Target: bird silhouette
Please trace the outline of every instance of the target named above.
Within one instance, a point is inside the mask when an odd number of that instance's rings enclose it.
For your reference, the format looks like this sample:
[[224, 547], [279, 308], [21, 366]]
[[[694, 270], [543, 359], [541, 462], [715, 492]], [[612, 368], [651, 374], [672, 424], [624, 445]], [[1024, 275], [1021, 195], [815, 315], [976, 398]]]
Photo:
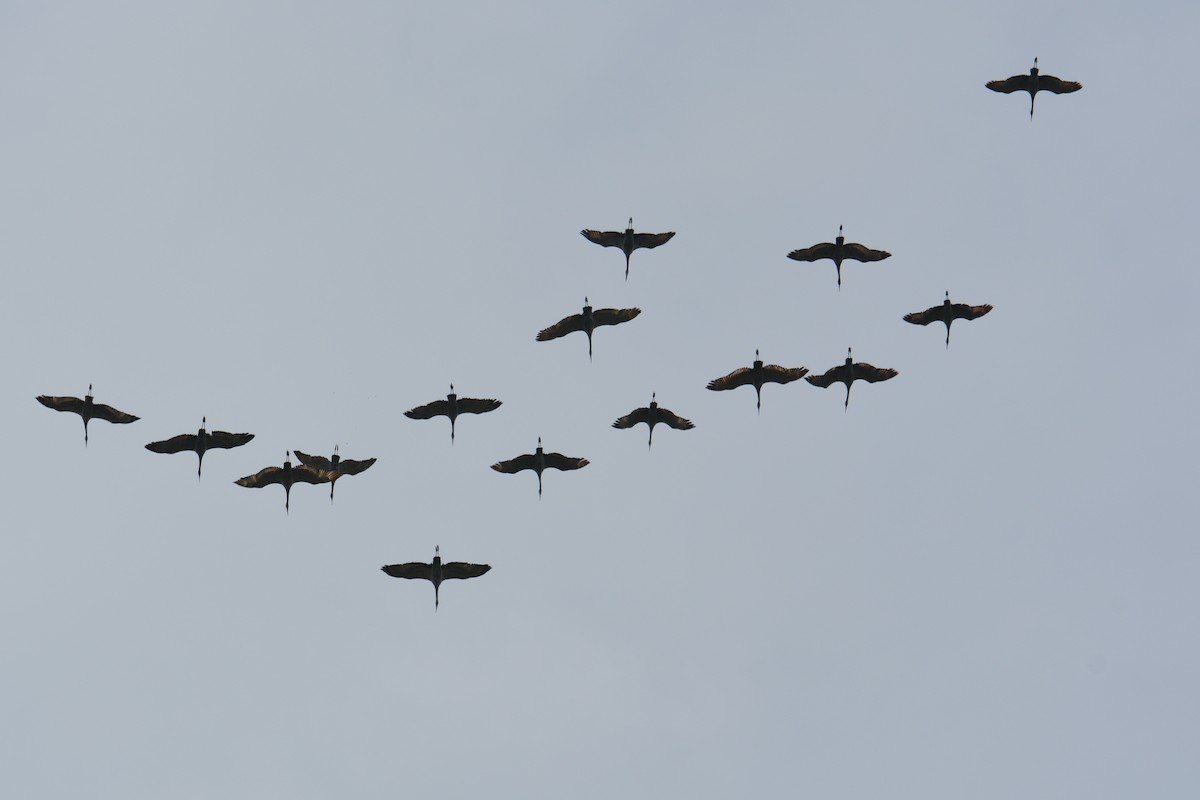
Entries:
[[797, 380], [805, 376], [809, 370], [803, 367], [787, 368], [775, 364], [764, 365], [759, 356], [758, 349], [752, 366], [740, 368], [722, 377], [710, 381], [707, 386], [708, 390], [719, 391], [729, 390], [745, 385], [753, 385], [756, 391], [757, 400], [756, 407], [761, 410], [761, 389], [764, 383], [773, 383], [786, 384]]
[[149, 443], [144, 447], [153, 452], [171, 454], [188, 451], [192, 451], [198, 454], [198, 481], [201, 475], [203, 457], [206, 451], [212, 449], [230, 449], [244, 445], [254, 438], [254, 434], [246, 433], [231, 433], [223, 431], [207, 432], [206, 427], [206, 417], [203, 417], [201, 426], [196, 434], [181, 434], [168, 439]]
[[283, 467], [269, 466], [252, 475], [246, 476], [235, 481], [237, 485], [250, 488], [260, 488], [273, 484], [281, 484], [285, 490], [285, 511], [290, 512], [290, 490], [295, 483], [319, 484], [332, 481], [332, 474], [306, 465], [292, 467], [290, 450], [285, 457]]
[[690, 421], [677, 415], [670, 411], [659, 406], [656, 401], [656, 393], [652, 393], [652, 399], [648, 407], [637, 408], [628, 414], [619, 418], [611, 426], [618, 429], [627, 429], [641, 423], [647, 424], [649, 429], [648, 449], [652, 444], [652, 435], [655, 424], [661, 423], [678, 430], [689, 430], [694, 428], [694, 424]]
[[814, 262], [826, 258], [833, 260], [837, 271], [837, 282], [840, 291], [841, 281], [840, 270], [843, 260], [848, 259], [863, 262], [871, 262], [883, 260], [890, 257], [891, 253], [881, 250], [874, 250], [857, 243], [846, 243], [842, 234], [843, 226], [839, 224], [839, 233], [834, 242], [819, 243], [810, 247], [795, 250], [788, 254], [788, 258], [799, 261]]
[[940, 305], [931, 307], [921, 312], [915, 312], [904, 315], [904, 321], [918, 325], [926, 326], [933, 322], [943, 322], [946, 327], [946, 345], [948, 349], [951, 323], [956, 319], [973, 320], [990, 312], [994, 308], [990, 304], [972, 305], [951, 302], [947, 290], [944, 302]]
[[85, 448], [88, 443], [88, 422], [94, 418], [117, 424], [126, 424], [137, 421], [139, 417], [116, 409], [108, 405], [94, 403], [91, 384], [89, 384], [88, 391], [83, 399], [66, 396], [52, 396], [40, 395], [36, 397], [37, 401], [43, 405], [54, 410], [79, 414], [82, 418], [85, 435]]
[[848, 401], [852, 383], [856, 380], [863, 380], [871, 383], [888, 380], [894, 377], [898, 374], [897, 370], [889, 368], [878, 368], [866, 362], [853, 362], [851, 350], [848, 348], [848, 355], [843, 364], [832, 368], [821, 375], [808, 375], [805, 380], [817, 387], [827, 388], [837, 381], [846, 384], [846, 396], [844, 404], [844, 409], [848, 408]]
[[536, 341], [546, 341], [559, 338], [576, 331], [584, 331], [588, 337], [589, 361], [592, 357], [592, 333], [596, 327], [620, 324], [632, 320], [642, 312], [639, 308], [616, 309], [612, 308], [594, 310], [585, 296], [585, 304], [581, 313], [566, 317], [553, 325], [542, 330], [536, 336]]
[[649, 249], [657, 247], [669, 241], [676, 233], [670, 232], [653, 234], [649, 233], [634, 233], [631, 217], [627, 228], [624, 232], [612, 231], [601, 232], [589, 229], [582, 230], [581, 234], [591, 242], [607, 247], [617, 247], [622, 249], [626, 259], [625, 279], [628, 280], [630, 256], [635, 249], [644, 248]]
[[591, 463], [585, 458], [568, 457], [559, 453], [547, 453], [543, 450], [540, 436], [535, 453], [521, 455], [509, 460], [498, 462], [490, 466], [494, 470], [508, 474], [515, 474], [524, 470], [532, 470], [536, 472], [538, 479], [538, 493], [540, 498], [542, 491], [542, 472], [548, 468], [552, 468], [564, 471], [581, 469]]
[[493, 399], [460, 398], [455, 394], [453, 383], [445, 400], [439, 400], [413, 408], [405, 412], [405, 416], [414, 419], [423, 420], [442, 415], [449, 417], [451, 425], [451, 439], [453, 444], [455, 436], [455, 421], [458, 415], [463, 413], [480, 414], [492, 411], [503, 405], [501, 401]]
[[381, 570], [391, 577], [410, 579], [424, 579], [432, 582], [435, 590], [435, 612], [437, 609], [439, 601], [438, 593], [441, 582], [450, 579], [465, 579], [482, 576], [491, 569], [491, 565], [462, 562], [441, 562], [440, 545], [435, 547], [435, 554], [432, 563], [414, 562], [382, 566]]
[[337, 479], [344, 475], [356, 475], [368, 469], [376, 462], [376, 458], [361, 460], [342, 459], [338, 452], [338, 446], [336, 445], [331, 459], [327, 459], [321, 456], [309, 455], [297, 450], [291, 451], [303, 465], [328, 474], [331, 485], [330, 499], [332, 504]]
[[986, 83], [986, 88], [994, 91], [1008, 94], [1017, 91], [1027, 91], [1031, 98], [1030, 116], [1032, 120], [1036, 95], [1038, 91], [1047, 91], [1058, 94], [1075, 92], [1082, 88], [1082, 83], [1075, 81], [1066, 81], [1050, 75], [1041, 74], [1037, 65], [1037, 57], [1028, 75], [1021, 74], [1012, 76], [1003, 80], [993, 80]]

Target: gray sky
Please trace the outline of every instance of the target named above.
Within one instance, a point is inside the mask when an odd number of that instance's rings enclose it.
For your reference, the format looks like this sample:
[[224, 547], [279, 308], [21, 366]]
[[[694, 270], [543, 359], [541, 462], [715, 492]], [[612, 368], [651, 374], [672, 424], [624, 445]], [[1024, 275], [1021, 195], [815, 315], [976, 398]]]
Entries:
[[[799, 796], [846, 798], [1191, 797], [1200, 779], [1195, 624], [1199, 546], [1188, 500], [1197, 480], [1195, 268], [1175, 252], [1194, 230], [1198, 112], [1194, 3], [767, 3], [734, 12], [730, 4], [617, 2], [575, 10], [561, 4], [215, 3], [5, 3], [0, 6], [0, 154], [7, 458], [0, 463], [6, 510], [0, 542], [0, 740], [7, 793], [19, 797], [252, 798]], [[751, 388], [714, 394], [704, 384], [754, 359], [824, 372], [854, 347], [855, 357], [901, 371], [892, 382], [822, 391], [803, 383], [766, 387], [758, 416]], [[298, 449], [327, 454], [336, 442], [345, 458], [379, 457], [374, 469], [328, 488], [297, 486], [286, 516], [280, 489], [245, 490], [231, 483]], [[493, 564], [484, 578], [445, 584], [436, 615], [431, 586], [384, 577], [381, 564], [431, 558], [435, 544], [446, 558]], [[537, 344], [536, 331], [579, 309], [586, 294], [597, 307], [642, 307], [636, 321], [598, 331], [590, 365], [583, 335]], [[250, 446], [208, 454], [199, 484], [193, 455], [150, 455], [143, 444], [197, 428], [205, 415], [211, 429], [256, 433]], [[832, 239], [841, 223], [849, 240], [893, 252], [887, 262], [845, 265], [839, 293], [832, 265], [789, 262], [789, 250]], [[36, 394], [82, 395], [91, 382], [98, 400], [143, 417], [128, 427], [95, 421], [85, 450], [79, 418], [40, 408]], [[446, 421], [412, 422], [401, 411], [444, 396], [453, 381], [462, 395], [503, 399], [495, 414], [461, 418], [453, 447]], [[593, 461], [579, 473], [547, 472], [540, 502], [532, 474], [496, 475], [487, 465], [531, 450], [541, 435], [547, 448]], [[1027, 95], [994, 95], [982, 83], [1027, 71], [1036, 55], [1044, 72], [1085, 84], [1077, 95], [1041, 95], [1031, 124]], [[634, 254], [628, 283], [621, 254], [585, 242], [580, 228], [621, 229], [631, 215], [638, 230], [678, 232], [667, 246]], [[939, 303], [947, 289], [954, 300], [995, 305], [989, 317], [945, 330], [905, 325], [901, 315]], [[651, 395], [697, 425], [691, 432], [610, 429]]]

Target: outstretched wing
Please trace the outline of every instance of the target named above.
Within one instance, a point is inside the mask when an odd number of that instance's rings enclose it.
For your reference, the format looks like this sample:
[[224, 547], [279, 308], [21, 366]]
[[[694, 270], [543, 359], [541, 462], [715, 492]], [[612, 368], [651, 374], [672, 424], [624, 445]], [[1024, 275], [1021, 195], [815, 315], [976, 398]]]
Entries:
[[811, 384], [823, 388], [827, 388], [836, 382], [842, 381], [845, 370], [845, 364], [833, 368], [820, 375], [806, 375], [805, 380]]
[[489, 412], [497, 409], [502, 405], [501, 401], [493, 399], [465, 398], [458, 398], [458, 413], [470, 413], [477, 414]]
[[855, 362], [854, 367], [854, 376], [856, 380], [864, 380], [872, 383], [890, 379], [898, 375], [898, 371], [890, 368], [878, 368], [865, 362]]
[[985, 84], [986, 88], [997, 92], [1006, 93], [1010, 93], [1023, 90], [1029, 91], [1031, 76], [1027, 74], [1020, 75], [1015, 75], [1003, 80], [994, 80], [990, 81]]
[[432, 580], [432, 565], [428, 563], [418, 562], [409, 562], [404, 564], [386, 565], [381, 568], [387, 575], [398, 578]]
[[[321, 456], [309, 455], [297, 450], [292, 450], [292, 452], [299, 461], [303, 464], [317, 469], [331, 471], [334, 469], [331, 461]], [[345, 471], [340, 465], [339, 471]], [[339, 462], [343, 464], [346, 462]]]
[[825, 242], [806, 248], [794, 250], [787, 255], [792, 260], [813, 262], [825, 258], [833, 258], [836, 251], [836, 247], [833, 243]]
[[963, 319], [972, 320], [982, 316], [989, 312], [994, 308], [989, 304], [985, 304], [973, 306], [965, 304], [953, 304], [951, 306], [954, 317]]
[[347, 475], [356, 475], [364, 471], [370, 467], [377, 461], [376, 457], [364, 460], [354, 460], [344, 459], [340, 460], [336, 471]]
[[250, 488], [261, 488], [276, 483], [283, 483], [284, 477], [284, 471], [281, 467], [275, 466], [271, 466], [265, 468], [254, 474], [236, 480], [235, 484]]
[[464, 562], [448, 562], [442, 564], [442, 579], [466, 579], [481, 576], [490, 570], [492, 566], [485, 564], [475, 564]]
[[229, 449], [244, 445], [254, 438], [254, 434], [246, 433], [233, 433], [222, 431], [213, 431], [208, 434], [207, 450], [216, 448], [225, 449]]
[[527, 469], [531, 470], [535, 469], [534, 455], [530, 454], [525, 454], [509, 460], [498, 462], [490, 466], [492, 469], [502, 473], [513, 474]]
[[73, 412], [81, 414], [85, 405], [84, 400], [75, 397], [55, 396], [47, 396], [43, 395], [37, 397], [38, 402], [47, 407], [59, 411]]
[[188, 451], [195, 451], [198, 443], [198, 436], [194, 434], [182, 434], [165, 440], [152, 442], [144, 446], [149, 450], [158, 453], [166, 453], [170, 454]]
[[623, 247], [624, 239], [624, 233], [613, 231], [602, 232], [588, 229], [584, 229], [580, 233], [590, 241], [599, 245], [607, 247]]
[[559, 453], [544, 453], [545, 463], [546, 467], [565, 471], [581, 469], [591, 463], [585, 458], [579, 458], [569, 457]]
[[779, 365], [772, 364], [764, 366], [763, 371], [763, 377], [765, 381], [783, 384], [790, 383], [803, 377], [810, 371], [805, 367], [795, 368], [786, 368]]
[[620, 324], [631, 320], [638, 316], [641, 312], [640, 308], [632, 308], [618, 309], [607, 308], [603, 309], [599, 309], [593, 312], [593, 320], [595, 327]]
[[1082, 89], [1082, 83], [1075, 81], [1065, 81], [1054, 76], [1041, 74], [1043, 75], [1039, 75], [1038, 89], [1043, 90], [1050, 91], [1057, 94], [1074, 92]]
[[650, 409], [647, 407], [641, 407], [618, 419], [611, 426], [618, 429], [626, 429], [631, 428], [640, 423], [649, 423], [649, 415]]
[[689, 430], [694, 428], [694, 424], [691, 421], [681, 417], [666, 409], [659, 407], [658, 411], [659, 415], [659, 422], [679, 430]]
[[92, 417], [104, 420], [112, 423], [123, 424], [130, 423], [139, 419], [139, 417], [116, 409], [106, 404], [97, 404], [93, 403]]
[[553, 325], [542, 330], [536, 336], [536, 341], [546, 341], [562, 337], [572, 332], [579, 331], [584, 329], [584, 318], [582, 314], [574, 314], [563, 319]]
[[890, 252], [868, 248], [861, 244], [857, 243], [849, 243], [844, 245], [844, 258], [852, 259], [862, 262], [870, 262], [883, 260], [891, 256]]
[[447, 400], [439, 400], [413, 408], [405, 412], [405, 416], [414, 419], [429, 419], [435, 416], [444, 415], [448, 415], [449, 409], [449, 405]]
[[633, 245], [634, 249], [641, 248], [655, 248], [669, 241], [675, 234], [675, 232], [667, 232], [654, 234], [648, 233], [635, 233], [633, 237]]
[[710, 381], [707, 386], [708, 389], [716, 391], [732, 389], [744, 385], [748, 385], [753, 383], [753, 369], [746, 367], [742, 367], [722, 377]]
[[334, 473], [325, 470], [321, 470], [307, 465], [301, 464], [292, 468], [291, 475], [293, 484], [301, 482], [311, 484], [317, 484], [329, 482], [335, 477]]
[[915, 312], [904, 315], [903, 320], [910, 323], [924, 326], [936, 321], [941, 321], [941, 311], [943, 306], [939, 305], [920, 312]]

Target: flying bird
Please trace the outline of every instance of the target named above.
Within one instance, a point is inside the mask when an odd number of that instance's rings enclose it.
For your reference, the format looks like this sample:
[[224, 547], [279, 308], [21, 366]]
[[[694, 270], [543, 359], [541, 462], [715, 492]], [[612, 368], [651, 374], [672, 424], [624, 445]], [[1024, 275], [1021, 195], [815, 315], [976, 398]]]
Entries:
[[542, 330], [536, 336], [536, 341], [546, 341], [562, 337], [572, 332], [585, 331], [589, 344], [589, 361], [592, 357], [592, 333], [596, 327], [620, 324], [632, 320], [642, 312], [639, 308], [615, 309], [611, 308], [599, 309], [594, 311], [586, 296], [582, 313], [569, 316]]
[[442, 581], [450, 579], [465, 579], [482, 576], [491, 569], [491, 565], [460, 562], [452, 562], [442, 563], [440, 555], [440, 546], [436, 546], [432, 563], [410, 562], [402, 564], [386, 565], [380, 568], [388, 575], [396, 578], [415, 579], [423, 579], [431, 581], [435, 589], [435, 612], [439, 602], [438, 591]]
[[547, 453], [543, 451], [540, 436], [535, 453], [521, 455], [509, 460], [498, 462], [490, 466], [494, 470], [508, 474], [515, 474], [526, 469], [535, 471], [538, 478], [538, 493], [540, 498], [542, 491], [542, 472], [548, 468], [552, 468], [564, 471], [581, 469], [591, 463], [585, 458], [578, 458], [570, 457], [557, 453]]
[[117, 424], [126, 424], [137, 421], [139, 417], [116, 409], [108, 405], [94, 403], [92, 393], [92, 385], [89, 384], [88, 391], [83, 399], [65, 396], [51, 396], [41, 395], [36, 398], [38, 402], [47, 407], [59, 411], [79, 414], [82, 418], [85, 435], [85, 448], [88, 442], [88, 422], [94, 418]]
[[144, 447], [153, 452], [171, 454], [190, 451], [198, 454], [198, 481], [201, 474], [203, 457], [206, 451], [212, 449], [230, 449], [244, 445], [254, 438], [254, 434], [219, 431], [207, 432], [206, 427], [206, 417], [203, 417], [201, 426], [196, 434], [181, 434], [168, 439], [149, 443]]
[[843, 260], [848, 259], [863, 262], [881, 261], [891, 256], [887, 251], [870, 249], [861, 244], [855, 243], [846, 243], [842, 234], [843, 226], [839, 224], [839, 233], [836, 238], [835, 242], [826, 242], [817, 244], [807, 248], [795, 250], [788, 254], [788, 258], [799, 261], [814, 262], [818, 260], [827, 258], [834, 261], [837, 272], [837, 282], [840, 290], [841, 280], [840, 270]]
[[773, 383], [786, 384], [797, 380], [805, 376], [809, 370], [803, 367], [787, 368], [774, 364], [764, 366], [757, 349], [753, 366], [740, 368], [722, 377], [710, 381], [707, 386], [708, 390], [718, 391], [729, 390], [745, 385], [755, 386], [757, 400], [756, 408], [761, 409], [761, 389], [764, 383]]
[[430, 419], [435, 416], [443, 415], [449, 417], [451, 425], [451, 439], [453, 444], [455, 433], [455, 421], [458, 415], [463, 413], [480, 414], [496, 410], [503, 402], [493, 399], [460, 398], [455, 394], [453, 384], [450, 384], [450, 391], [445, 400], [439, 400], [404, 411], [406, 417], [419, 420]]
[[618, 247], [622, 249], [626, 259], [626, 267], [625, 278], [628, 279], [629, 265], [630, 256], [635, 249], [642, 248], [651, 249], [659, 246], [670, 240], [675, 234], [674, 232], [658, 233], [634, 233], [631, 217], [628, 222], [629, 227], [623, 232], [613, 231], [602, 232], [589, 229], [582, 230], [581, 234], [591, 242], [607, 247]]
[[973, 305], [951, 302], [947, 291], [943, 304], [929, 308], [920, 312], [915, 312], [904, 315], [904, 321], [918, 325], [926, 326], [933, 322], [943, 322], [946, 327], [946, 347], [948, 348], [951, 323], [956, 319], [973, 320], [990, 312], [993, 308], [991, 304]]
[[290, 490], [295, 483], [319, 484], [332, 481], [333, 477], [330, 473], [302, 464], [293, 468], [289, 451], [285, 457], [285, 461], [282, 467], [272, 466], [263, 469], [254, 474], [235, 480], [236, 485], [251, 488], [260, 488], [273, 484], [281, 484], [285, 490], [285, 511], [290, 511]]
[[889, 368], [878, 368], [866, 362], [853, 362], [851, 351], [848, 348], [848, 355], [843, 365], [837, 366], [820, 375], [810, 375], [805, 378], [811, 385], [827, 388], [836, 382], [843, 382], [846, 386], [846, 395], [844, 409], [848, 407], [848, 401], [852, 383], [856, 380], [863, 380], [871, 383], [888, 380], [894, 377], [898, 374], [897, 370]]
[[652, 393], [652, 399], [648, 407], [641, 407], [618, 419], [611, 426], [618, 429], [627, 429], [641, 423], [647, 424], [649, 429], [648, 447], [652, 446], [652, 435], [655, 424], [661, 423], [678, 430], [689, 430], [694, 428], [694, 424], [690, 421], [675, 414], [667, 409], [659, 407], [656, 401], [656, 393]]
[[1038, 91], [1047, 91], [1059, 94], [1076, 92], [1082, 88], [1082, 83], [1075, 81], [1066, 81], [1050, 75], [1040, 74], [1035, 57], [1033, 66], [1028, 75], [1021, 74], [1012, 76], [1003, 80], [993, 80], [986, 83], [986, 88], [999, 92], [1008, 94], [1017, 91], [1027, 91], [1031, 98], [1030, 116], [1032, 121], [1034, 110], [1034, 102]]
[[356, 475], [368, 469], [376, 462], [376, 458], [361, 460], [342, 459], [338, 452], [338, 446], [336, 445], [331, 459], [327, 459], [321, 456], [309, 455], [297, 450], [292, 451], [298, 460], [304, 465], [328, 474], [331, 485], [330, 499], [332, 504], [337, 479], [344, 475]]

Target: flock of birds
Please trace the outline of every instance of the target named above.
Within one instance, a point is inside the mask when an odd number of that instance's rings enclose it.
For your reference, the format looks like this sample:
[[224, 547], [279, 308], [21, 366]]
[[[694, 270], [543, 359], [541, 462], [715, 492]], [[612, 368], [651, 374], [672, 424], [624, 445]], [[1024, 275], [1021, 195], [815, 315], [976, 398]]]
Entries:
[[[898, 371], [854, 360], [850, 349], [844, 362], [819, 375], [811, 375], [807, 368], [764, 364], [756, 350], [754, 363], [708, 382], [708, 390], [723, 391], [753, 385], [760, 411], [762, 386], [767, 383], [787, 384], [802, 379], [823, 389], [842, 382], [846, 388], [844, 409], [848, 409], [850, 390], [855, 381], [874, 383], [896, 378]], [[296, 450], [287, 451], [282, 467], [272, 465], [234, 481], [237, 485], [253, 489], [278, 484], [285, 490], [285, 511], [290, 513], [290, 490], [295, 483], [330, 484], [331, 503], [338, 478], [358, 474], [372, 467], [377, 458], [361, 460], [341, 459], [336, 446], [331, 457], [315, 456]], [[586, 297], [581, 313], [570, 315], [537, 333], [536, 341], [551, 341], [582, 330], [587, 336], [589, 360], [592, 356], [592, 337], [596, 327], [620, 325], [640, 316], [640, 308], [593, 308]], [[198, 459], [197, 475], [200, 480], [204, 455], [208, 450], [237, 448], [251, 442], [255, 434], [207, 430], [205, 417], [198, 431], [146, 444], [146, 449], [158, 453], [196, 452]], [[440, 584], [445, 580], [479, 577], [489, 571], [491, 565], [441, 561], [439, 544], [431, 563], [415, 562], [382, 566], [382, 571], [391, 577], [429, 580], [434, 586], [436, 611]], [[834, 242], [824, 242], [790, 252], [788, 258], [801, 262], [834, 261], [839, 291], [842, 283], [841, 268], [844, 261], [873, 262], [889, 258], [892, 253], [845, 241], [840, 226]], [[37, 401], [53, 410], [78, 414], [83, 420], [86, 447], [89, 423], [93, 418], [120, 425], [135, 422], [140, 417], [94, 401], [91, 384], [85, 397], [39, 395]], [[588, 466], [588, 459], [544, 451], [540, 436], [535, 451], [494, 463], [491, 469], [508, 475], [530, 470], [537, 475], [539, 498], [542, 493], [542, 475], [545, 469], [572, 471]], [[458, 397], [452, 383], [447, 397], [407, 410], [404, 416], [421, 421], [444, 415], [450, 420], [452, 444], [459, 414], [484, 414], [500, 408], [500, 400]], [[633, 251], [656, 248], [673, 239], [675, 232], [655, 233], [636, 232], [631, 217], [625, 231], [581, 230], [581, 235], [597, 245], [620, 248], [624, 255], [626, 282]], [[1039, 73], [1036, 57], [1030, 73], [985, 83], [986, 88], [1003, 93], [1027, 91], [1031, 99], [1030, 116], [1032, 120], [1036, 95], [1040, 90], [1060, 94], [1078, 91], [1082, 84]], [[973, 320], [990, 313], [992, 306], [951, 303], [948, 290], [941, 304], [902, 316], [905, 322], [925, 326], [938, 321], [945, 324], [948, 349], [951, 325], [956, 319]], [[694, 423], [659, 405], [654, 393], [648, 406], [638, 408], [612, 422], [612, 428], [627, 429], [646, 423], [650, 448], [655, 425], [662, 424], [677, 430], [692, 430]], [[293, 466], [292, 455], [301, 463]]]

